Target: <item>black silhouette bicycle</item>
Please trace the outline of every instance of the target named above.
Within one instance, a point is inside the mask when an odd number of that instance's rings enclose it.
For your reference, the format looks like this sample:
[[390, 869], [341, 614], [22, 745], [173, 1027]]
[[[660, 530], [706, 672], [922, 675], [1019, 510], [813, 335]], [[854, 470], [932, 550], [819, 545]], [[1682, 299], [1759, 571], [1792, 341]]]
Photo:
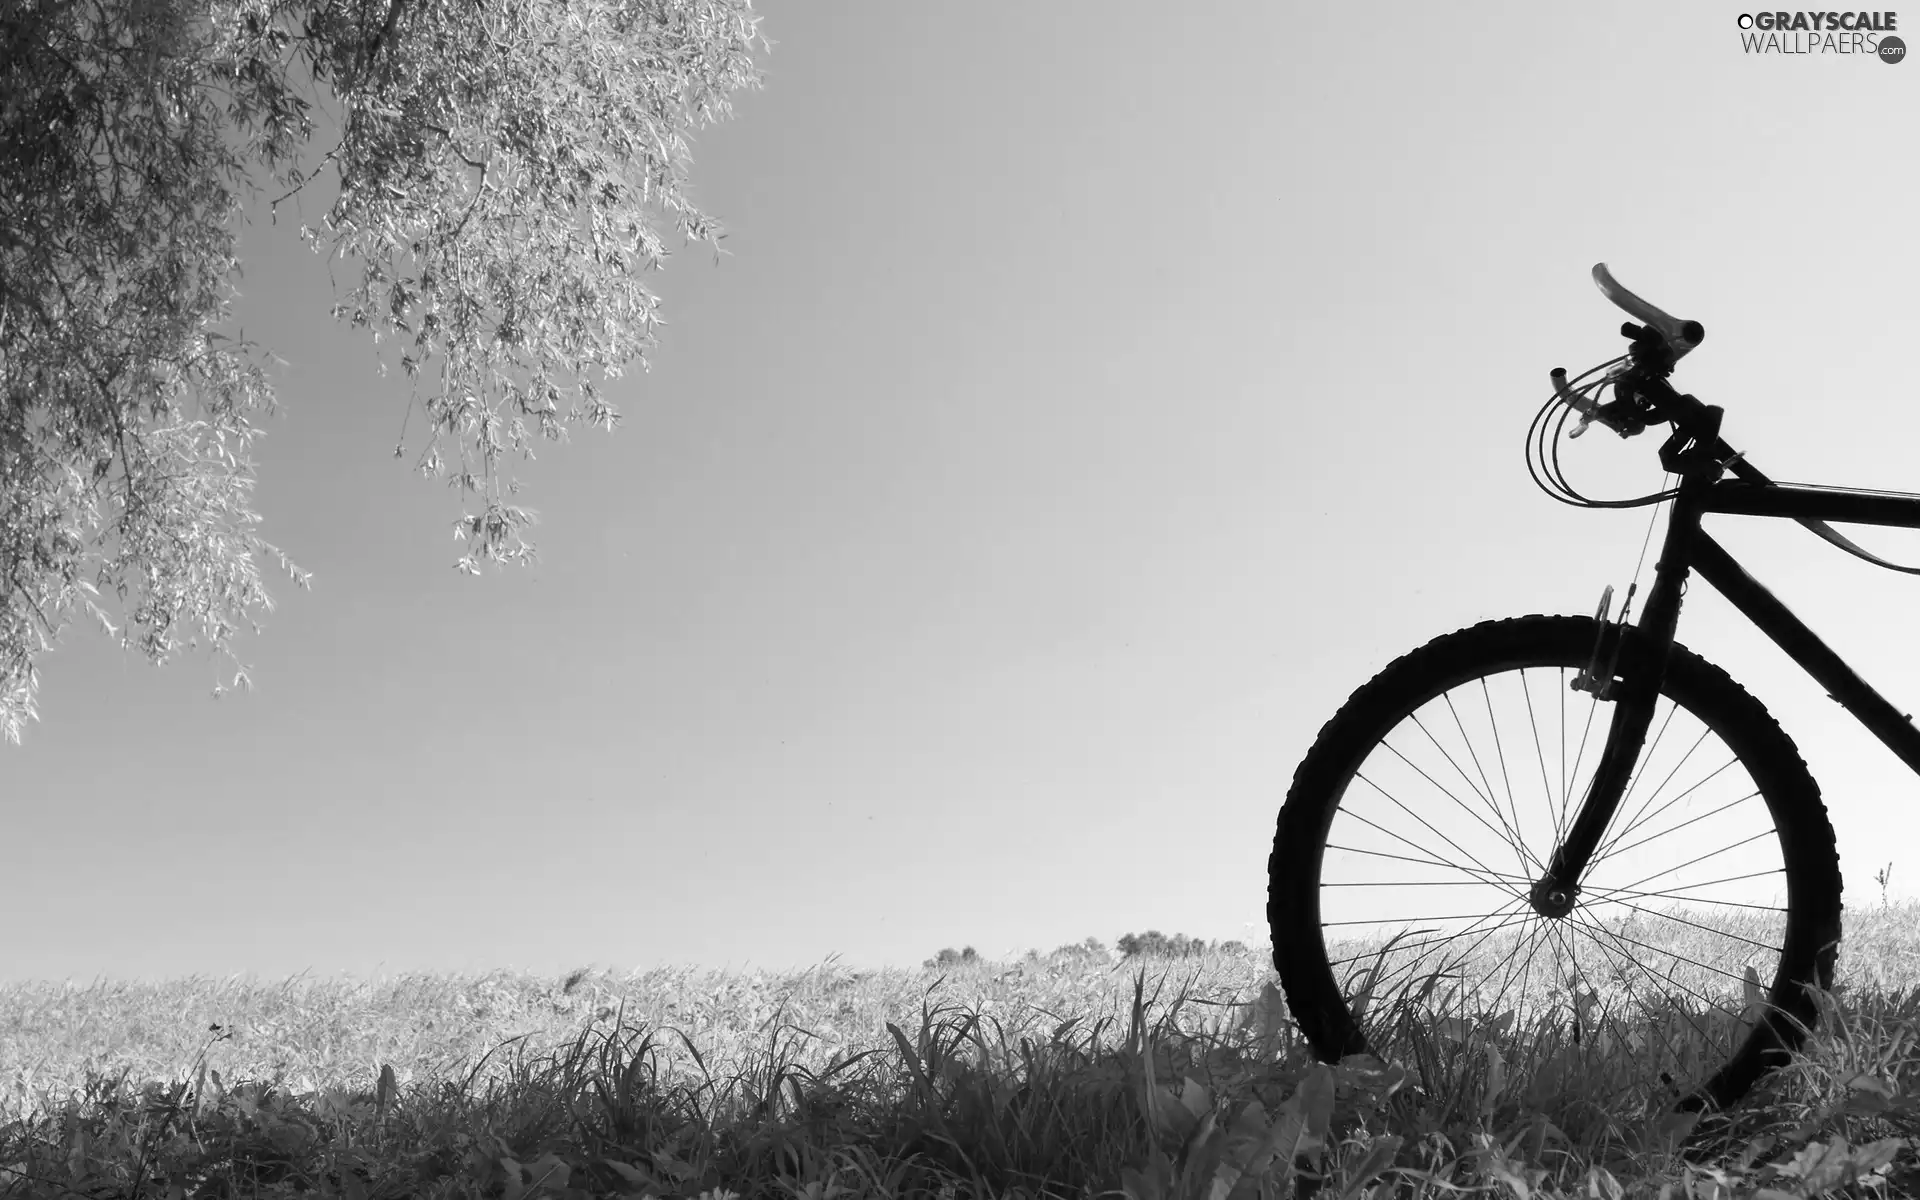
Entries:
[[[1620, 286], [1600, 263], [1592, 275], [1606, 297], [1641, 323], [1622, 326], [1630, 351], [1570, 381], [1560, 368], [1528, 435], [1529, 467], [1539, 487], [1581, 508], [1673, 504], [1640, 620], [1628, 625], [1634, 589], [1613, 621], [1609, 587], [1594, 618], [1538, 615], [1486, 622], [1438, 638], [1398, 659], [1355, 693], [1325, 726], [1298, 769], [1278, 819], [1268, 891], [1274, 960], [1294, 1018], [1321, 1059], [1448, 1045], [1473, 1036], [1460, 1014], [1477, 1014], [1520, 1047], [1534, 1069], [1651, 1106], [1692, 1111], [1730, 1106], [1801, 1043], [1819, 1015], [1809, 984], [1830, 987], [1841, 933], [1841, 885], [1834, 837], [1818, 789], [1793, 743], [1761, 704], [1724, 672], [1674, 640], [1687, 575], [1703, 576], [1917, 773], [1920, 733], [1701, 528], [1706, 513], [1792, 518], [1841, 548], [1898, 571], [1827, 526], [1828, 521], [1920, 528], [1920, 495], [1772, 482], [1720, 437], [1723, 410], [1677, 392], [1667, 381], [1677, 361], [1705, 338], [1700, 323], [1677, 320]], [[1663, 423], [1673, 427], [1658, 456], [1678, 486], [1627, 501], [1597, 501], [1578, 494], [1560, 470], [1559, 438], [1577, 413], [1576, 438], [1594, 421], [1626, 438]]]

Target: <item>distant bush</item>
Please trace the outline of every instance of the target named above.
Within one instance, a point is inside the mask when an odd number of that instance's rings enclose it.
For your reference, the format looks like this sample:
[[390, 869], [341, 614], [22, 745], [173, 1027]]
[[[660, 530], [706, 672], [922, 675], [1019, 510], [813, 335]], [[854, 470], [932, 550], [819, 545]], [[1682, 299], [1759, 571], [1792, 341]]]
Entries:
[[1143, 957], [1184, 957], [1213, 952], [1239, 955], [1247, 952], [1246, 944], [1236, 940], [1215, 943], [1210, 946], [1204, 939], [1189, 938], [1179, 932], [1169, 937], [1156, 930], [1150, 930], [1143, 934], [1128, 934], [1121, 937], [1116, 944], [1122, 955], [1128, 958]]
[[[1236, 939], [1213, 943], [1178, 933], [1168, 936], [1155, 929], [1141, 934], [1128, 933], [1117, 940], [1116, 947], [1123, 958], [1175, 958], [1201, 955], [1210, 952], [1239, 956], [1249, 953], [1246, 944]], [[1091, 936], [1080, 942], [1064, 944], [1043, 956], [1034, 950], [1027, 951], [1023, 960], [1031, 963], [1044, 962], [1073, 964], [1110, 961], [1111, 954], [1106, 944]], [[972, 946], [960, 950], [942, 949], [935, 957], [923, 961], [923, 969], [935, 969], [974, 965], [984, 961]]]
[[1105, 944], [1093, 937], [1089, 937], [1082, 942], [1065, 944], [1055, 949], [1047, 957], [1050, 961], [1078, 962], [1094, 960], [1105, 961], [1109, 958], [1109, 952]]

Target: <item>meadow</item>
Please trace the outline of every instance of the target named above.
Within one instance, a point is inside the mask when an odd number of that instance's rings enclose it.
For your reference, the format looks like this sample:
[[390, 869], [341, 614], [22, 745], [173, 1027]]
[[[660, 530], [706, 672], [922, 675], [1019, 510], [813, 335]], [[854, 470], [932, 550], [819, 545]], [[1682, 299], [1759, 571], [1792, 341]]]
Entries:
[[1178, 1197], [1242, 1200], [1263, 1196], [1759, 1197], [1920, 1194], [1912, 1140], [1920, 1123], [1920, 904], [1849, 909], [1840, 973], [1816, 1038], [1736, 1110], [1699, 1119], [1606, 1110], [1577, 1074], [1531, 1077], [1515, 1031], [1485, 1013], [1458, 1013], [1459, 1034], [1332, 1066], [1317, 1064], [1289, 1022], [1263, 945], [1167, 955], [1160, 940], [1124, 957], [1085, 943], [1004, 963], [971, 958], [858, 973], [830, 962], [792, 974], [668, 970], [622, 975], [582, 968], [558, 979], [500, 972], [477, 977], [36, 983], [0, 987], [0, 1196], [601, 1198]]

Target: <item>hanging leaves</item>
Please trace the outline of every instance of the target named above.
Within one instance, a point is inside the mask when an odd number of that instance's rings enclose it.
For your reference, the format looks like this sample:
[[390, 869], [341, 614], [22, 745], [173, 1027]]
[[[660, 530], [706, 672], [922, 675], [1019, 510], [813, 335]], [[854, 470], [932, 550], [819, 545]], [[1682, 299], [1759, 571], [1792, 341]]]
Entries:
[[[330, 170], [340, 190], [309, 243], [349, 266], [334, 315], [395, 349], [431, 430], [416, 469], [451, 480], [468, 500], [461, 567], [531, 561], [531, 510], [502, 502], [518, 489], [501, 460], [582, 421], [610, 431], [620, 415], [600, 390], [653, 346], [658, 301], [636, 274], [665, 262], [664, 229], [717, 246], [719, 227], [687, 198], [688, 131], [726, 116], [732, 93], [759, 84], [752, 52], [765, 46], [746, 0], [148, 0], [133, 6], [14, 0], [0, 14], [0, 735], [15, 743], [35, 712], [36, 662], [78, 612], [115, 629], [96, 597], [109, 592], [126, 607], [119, 639], [159, 663], [198, 639], [231, 658], [231, 632], [272, 606], [256, 561], [268, 554], [302, 587], [308, 576], [254, 531], [252, 442], [275, 399], [254, 345], [226, 335], [241, 194], [266, 185], [282, 202]], [[342, 117], [329, 145], [316, 148], [312, 107], [324, 92]]]

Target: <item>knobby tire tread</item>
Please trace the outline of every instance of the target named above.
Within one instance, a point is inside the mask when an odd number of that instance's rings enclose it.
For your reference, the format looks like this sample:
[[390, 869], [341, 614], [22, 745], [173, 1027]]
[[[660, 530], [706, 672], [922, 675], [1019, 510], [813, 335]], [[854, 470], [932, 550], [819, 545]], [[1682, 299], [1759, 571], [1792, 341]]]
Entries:
[[[1486, 621], [1437, 638], [1392, 662], [1352, 695], [1322, 730], [1298, 768], [1278, 820], [1269, 867], [1268, 917], [1273, 939], [1273, 959], [1293, 1017], [1320, 1058], [1332, 1061], [1367, 1049], [1328, 963], [1319, 918], [1319, 860], [1342, 790], [1369, 753], [1402, 718], [1441, 691], [1477, 677], [1523, 665], [1585, 662], [1602, 630], [1591, 617], [1535, 615]], [[1834, 836], [1819, 790], [1793, 742], [1764, 706], [1723, 670], [1675, 642], [1660, 695], [1685, 706], [1722, 736], [1765, 798], [1780, 834], [1790, 907], [1779, 968], [1770, 999], [1788, 1019], [1764, 1022], [1723, 1068], [1680, 1101], [1680, 1108], [1728, 1107], [1802, 1040], [1817, 1018], [1817, 1002], [1802, 984], [1831, 987], [1840, 933], [1842, 885]]]

